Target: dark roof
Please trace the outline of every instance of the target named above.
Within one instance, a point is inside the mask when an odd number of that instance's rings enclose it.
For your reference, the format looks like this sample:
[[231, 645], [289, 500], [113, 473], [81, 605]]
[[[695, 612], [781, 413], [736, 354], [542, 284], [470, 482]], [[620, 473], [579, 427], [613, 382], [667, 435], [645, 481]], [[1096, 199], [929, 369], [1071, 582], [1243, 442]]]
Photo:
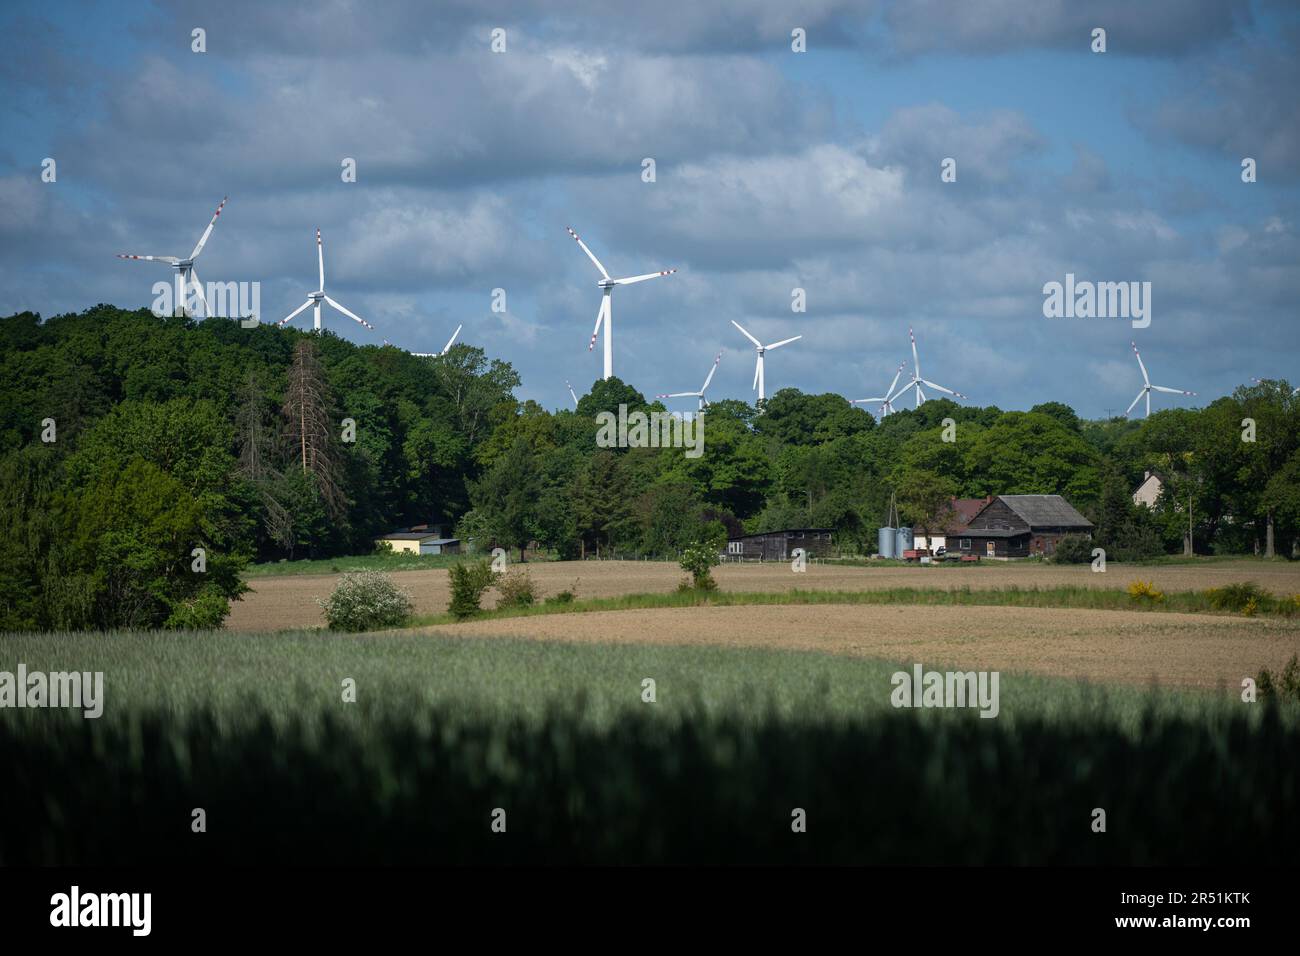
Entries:
[[829, 534], [833, 533], [833, 529], [829, 528], [792, 528], [788, 529], [781, 529], [742, 535], [738, 537], [732, 537], [728, 539], [732, 541], [763, 537], [771, 535], [783, 535], [789, 533], [822, 533]]
[[[439, 534], [435, 531], [431, 532], [427, 531], [416, 532], [402, 531], [395, 531], [379, 536], [385, 540], [423, 540], [432, 538], [437, 539]], [[452, 540], [450, 539], [438, 539], [441, 540]]]
[[1002, 495], [998, 497], [1032, 528], [1037, 527], [1093, 527], [1091, 523], [1075, 509], [1060, 495]]

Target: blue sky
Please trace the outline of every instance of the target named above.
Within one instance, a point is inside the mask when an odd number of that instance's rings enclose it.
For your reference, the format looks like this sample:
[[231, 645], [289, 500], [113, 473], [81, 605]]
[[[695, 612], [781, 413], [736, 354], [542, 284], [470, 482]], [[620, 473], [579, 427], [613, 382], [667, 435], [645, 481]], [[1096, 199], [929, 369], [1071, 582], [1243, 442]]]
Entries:
[[[199, 264], [204, 281], [260, 281], [264, 320], [283, 318], [315, 287], [314, 229], [324, 231], [328, 292], [377, 327], [375, 333], [327, 313], [327, 327], [355, 341], [434, 351], [463, 322], [462, 339], [514, 364], [524, 379], [519, 394], [552, 407], [567, 403], [566, 378], [582, 391], [600, 374], [600, 351], [586, 348], [599, 301], [595, 271], [564, 231], [574, 225], [616, 276], [676, 267], [679, 273], [616, 293], [615, 372], [648, 394], [697, 388], [718, 350], [724, 354], [710, 397], [752, 397], [753, 353], [730, 319], [768, 340], [803, 335], [767, 361], [768, 386], [875, 396], [909, 354], [907, 327], [916, 328], [924, 376], [1003, 409], [1061, 399], [1090, 417], [1125, 408], [1142, 382], [1128, 342], [1136, 338], [1155, 382], [1198, 391], [1200, 404], [1256, 376], [1300, 380], [1298, 196], [1300, 185], [1300, 9], [1292, 3], [1222, 0], [879, 1], [603, 3], [344, 2], [180, 3], [9, 3], [0, 17], [0, 313], [78, 311], [100, 302], [144, 307], [168, 269], [113, 254], [186, 254], [224, 194], [231, 198]], [[1151, 281], [1152, 325], [1138, 330], [1122, 319], [1044, 319], [1042, 285], [1070, 273], [1095, 281]], [[1259, 182], [1241, 183], [1242, 157], [1258, 160]], [[358, 182], [340, 181], [342, 157], [358, 160]], [[1093, 26], [1107, 29], [1107, 53], [1090, 52]], [[206, 29], [208, 53], [190, 52], [192, 28]], [[807, 289], [807, 312], [791, 313], [791, 288]], [[58, 183], [40, 182], [43, 158], [58, 161]], [[957, 183], [939, 182], [944, 157], [957, 160]], [[492, 28], [506, 29], [507, 52], [490, 52]], [[807, 30], [807, 53], [790, 51], [793, 28]], [[641, 182], [641, 160], [656, 159], [657, 182]], [[506, 290], [507, 312], [490, 310], [494, 288]]]

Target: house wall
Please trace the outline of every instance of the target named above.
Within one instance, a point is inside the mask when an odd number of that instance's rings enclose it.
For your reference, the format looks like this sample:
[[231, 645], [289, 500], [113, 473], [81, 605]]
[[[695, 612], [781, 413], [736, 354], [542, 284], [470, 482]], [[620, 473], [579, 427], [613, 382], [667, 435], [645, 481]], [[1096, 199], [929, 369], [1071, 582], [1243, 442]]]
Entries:
[[416, 554], [420, 554], [420, 542], [417, 540], [401, 540], [379, 539], [388, 543], [394, 552]]
[[1134, 503], [1154, 509], [1163, 488], [1163, 485], [1159, 478], [1153, 475], [1149, 475], [1132, 495]]

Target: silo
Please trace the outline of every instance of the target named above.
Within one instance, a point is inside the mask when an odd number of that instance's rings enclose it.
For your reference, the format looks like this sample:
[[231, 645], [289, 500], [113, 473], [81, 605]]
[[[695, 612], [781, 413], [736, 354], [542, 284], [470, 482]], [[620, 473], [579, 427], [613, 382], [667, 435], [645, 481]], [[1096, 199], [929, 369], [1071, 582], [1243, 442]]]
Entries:
[[895, 557], [903, 558], [905, 551], [913, 548], [914, 541], [913, 530], [906, 527], [899, 527], [896, 532]]
[[892, 558], [897, 557], [896, 550], [896, 535], [898, 529], [891, 527], [881, 527], [878, 531], [878, 547], [879, 557], [884, 558]]

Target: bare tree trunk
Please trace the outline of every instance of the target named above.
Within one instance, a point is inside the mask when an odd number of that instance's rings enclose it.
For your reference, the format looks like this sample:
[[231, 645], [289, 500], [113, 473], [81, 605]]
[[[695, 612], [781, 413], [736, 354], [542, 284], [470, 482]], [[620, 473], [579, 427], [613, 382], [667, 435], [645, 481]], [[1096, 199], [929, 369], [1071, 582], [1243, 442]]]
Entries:
[[1275, 557], [1274, 515], [1271, 509], [1267, 512], [1265, 547], [1265, 558], [1271, 558]]

